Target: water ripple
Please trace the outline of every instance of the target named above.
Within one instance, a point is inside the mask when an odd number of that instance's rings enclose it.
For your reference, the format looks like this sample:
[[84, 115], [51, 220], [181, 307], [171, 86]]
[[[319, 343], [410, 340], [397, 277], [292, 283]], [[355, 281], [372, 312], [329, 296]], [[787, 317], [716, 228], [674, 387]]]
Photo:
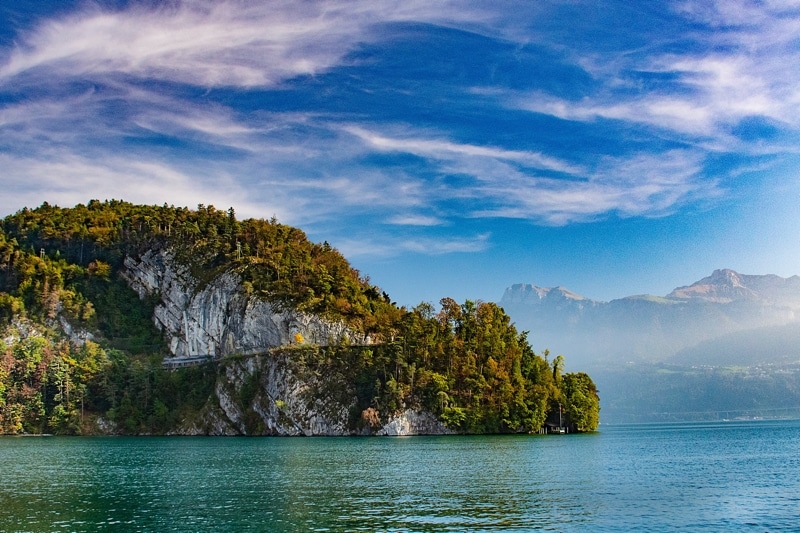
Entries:
[[29, 439], [1, 438], [0, 531], [324, 531], [436, 532], [477, 531], [729, 531], [793, 531], [800, 502], [800, 422], [763, 422], [734, 424], [612, 427], [593, 435], [358, 439], [342, 438], [285, 439], [277, 438], [65, 438]]

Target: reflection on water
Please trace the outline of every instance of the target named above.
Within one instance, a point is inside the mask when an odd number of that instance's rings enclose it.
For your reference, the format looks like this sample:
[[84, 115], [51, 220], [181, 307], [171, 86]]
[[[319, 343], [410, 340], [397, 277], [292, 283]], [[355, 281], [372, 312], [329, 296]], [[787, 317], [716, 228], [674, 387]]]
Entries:
[[0, 531], [80, 531], [117, 530], [158, 531], [528, 531], [536, 529], [559, 531], [639, 531], [644, 530], [717, 531], [731, 529], [760, 531], [793, 530], [800, 504], [800, 422], [762, 422], [698, 425], [618, 426], [592, 435], [371, 438], [0, 438]]

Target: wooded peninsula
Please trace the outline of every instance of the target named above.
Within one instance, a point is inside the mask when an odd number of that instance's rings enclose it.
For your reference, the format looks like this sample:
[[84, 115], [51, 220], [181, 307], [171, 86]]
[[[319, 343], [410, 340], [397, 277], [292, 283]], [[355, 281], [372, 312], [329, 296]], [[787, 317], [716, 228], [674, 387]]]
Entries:
[[[410, 409], [429, 413], [455, 433], [535, 433], [554, 423], [571, 431], [594, 431], [599, 423], [599, 398], [594, 383], [586, 373], [564, 373], [564, 357], [533, 353], [525, 332], [517, 331], [506, 312], [495, 303], [442, 299], [437, 306], [424, 302], [409, 310], [392, 302], [389, 296], [358, 271], [331, 244], [310, 242], [303, 231], [272, 220], [254, 219], [238, 220], [234, 211], [199, 205], [194, 209], [95, 200], [64, 209], [44, 203], [35, 209], [24, 208], [0, 222], [0, 327], [4, 340], [0, 354], [0, 433], [113, 434], [169, 434], [210, 412], [230, 361], [255, 356], [284, 358], [293, 369], [315, 375], [318, 386], [306, 400], [334, 398], [348, 408], [346, 424], [350, 434], [369, 434], [365, 430]], [[223, 274], [233, 275], [243, 296], [270, 303], [277, 310], [315, 316], [353, 332], [333, 343], [308, 340], [298, 333], [284, 346], [265, 347], [261, 354], [210, 355], [203, 363], [174, 369], [163, 363], [170, 355], [170, 336], [154, 323], [153, 316], [162, 299], [158, 293], [142, 297], [129, 286], [124, 260], [155, 251], [164, 252], [185, 270], [197, 291]], [[266, 395], [260, 388], [259, 374], [238, 384], [230, 397], [241, 415], [241, 434], [272, 434], [258, 414], [262, 401], [286, 418], [286, 399]]]

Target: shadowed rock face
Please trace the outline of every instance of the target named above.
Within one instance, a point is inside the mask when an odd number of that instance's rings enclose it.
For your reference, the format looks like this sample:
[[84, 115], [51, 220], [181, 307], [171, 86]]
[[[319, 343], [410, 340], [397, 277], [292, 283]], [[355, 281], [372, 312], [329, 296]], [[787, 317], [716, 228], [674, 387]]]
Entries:
[[590, 300], [560, 287], [550, 289], [524, 284], [515, 285], [507, 289], [499, 303], [513, 319], [519, 329], [530, 331], [529, 338], [535, 348], [564, 354], [569, 365], [584, 367], [594, 363], [634, 361], [663, 361], [692, 346], [739, 332], [794, 323], [800, 318], [800, 277], [783, 278], [773, 275], [743, 275], [728, 269], [714, 271], [711, 275], [691, 285], [677, 288], [665, 297], [642, 295], [605, 302]]
[[[309, 371], [292, 359], [289, 352], [259, 356], [246, 357], [224, 362], [214, 390], [214, 396], [197, 420], [185, 424], [176, 430], [174, 434], [197, 435], [261, 435], [284, 436], [343, 436], [354, 433], [349, 427], [350, 408], [357, 402], [351, 385], [337, 382], [332, 388], [327, 376], [321, 376]], [[253, 392], [248, 394], [242, 392], [248, 388]], [[323, 392], [335, 390], [337, 394]]]

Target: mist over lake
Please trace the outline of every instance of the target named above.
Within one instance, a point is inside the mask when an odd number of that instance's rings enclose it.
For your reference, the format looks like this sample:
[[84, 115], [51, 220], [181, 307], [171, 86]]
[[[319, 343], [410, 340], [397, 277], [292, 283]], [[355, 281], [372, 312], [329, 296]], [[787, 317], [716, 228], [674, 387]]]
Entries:
[[727, 269], [721, 269], [693, 283], [676, 288], [664, 296], [636, 295], [605, 302], [587, 298], [562, 287], [544, 288], [529, 284], [516, 284], [508, 288], [499, 302], [521, 330], [528, 330], [531, 343], [537, 350], [549, 349], [552, 355], [564, 354], [567, 368], [584, 368], [592, 373], [601, 392], [603, 420], [611, 423], [718, 420], [735, 418], [798, 416], [800, 407], [800, 276], [785, 278], [775, 275], [746, 275]]

